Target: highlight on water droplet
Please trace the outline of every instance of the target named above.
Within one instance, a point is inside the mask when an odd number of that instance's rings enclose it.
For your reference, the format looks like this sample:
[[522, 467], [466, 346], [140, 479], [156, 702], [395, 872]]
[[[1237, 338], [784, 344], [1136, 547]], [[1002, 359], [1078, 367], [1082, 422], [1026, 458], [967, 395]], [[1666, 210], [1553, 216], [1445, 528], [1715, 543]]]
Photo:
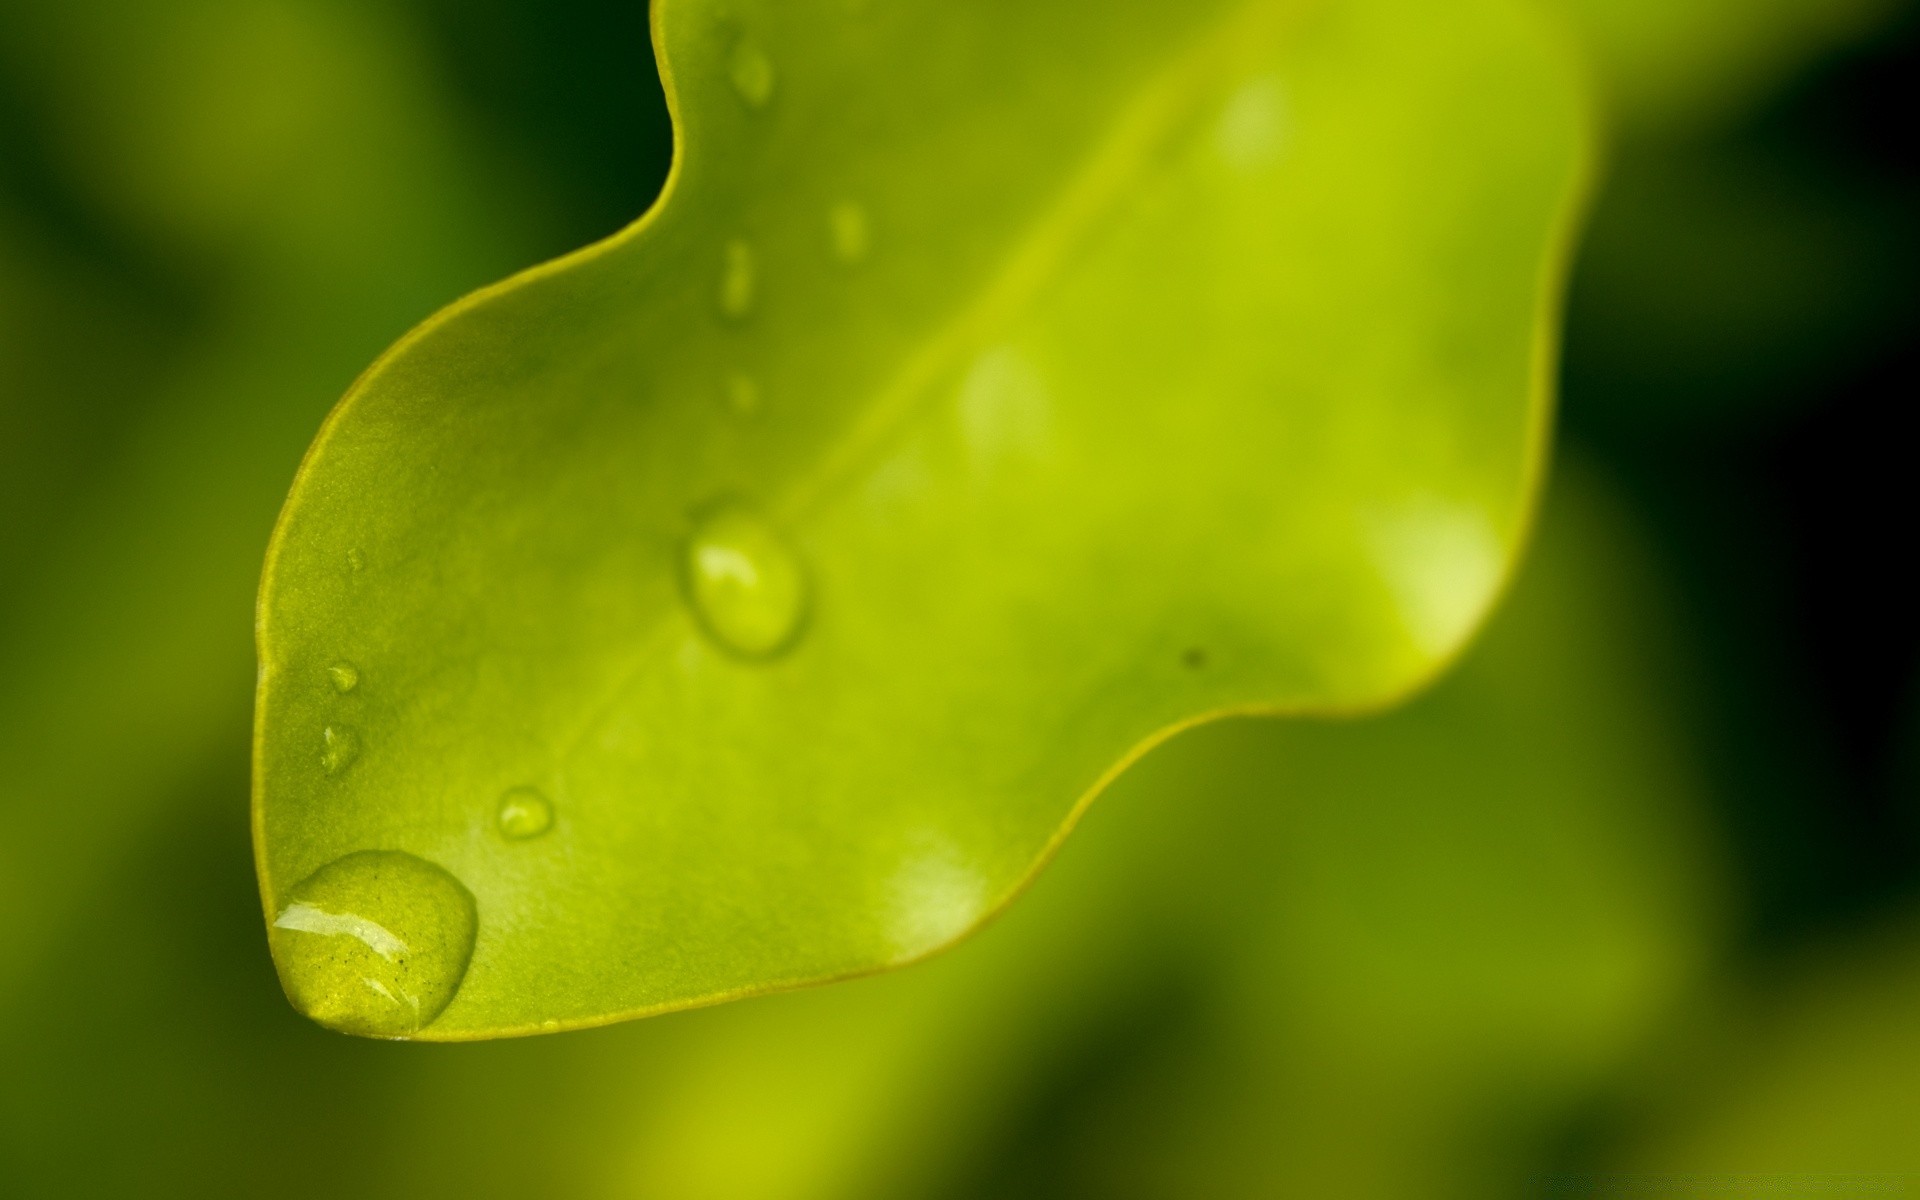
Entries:
[[496, 815], [497, 825], [502, 835], [511, 840], [521, 841], [535, 838], [545, 833], [552, 827], [554, 816], [552, 804], [540, 790], [530, 786], [519, 786], [508, 790], [501, 798]]
[[767, 54], [751, 41], [743, 39], [735, 46], [729, 65], [729, 74], [735, 91], [751, 108], [762, 108], [769, 102], [774, 92], [776, 77], [773, 65]]
[[476, 903], [470, 891], [443, 868], [410, 854], [389, 849], [353, 852], [322, 867], [292, 889], [269, 929], [271, 950], [286, 994], [297, 1010], [330, 1029], [370, 1037], [405, 1038], [436, 1020], [457, 992], [472, 956], [478, 924]]
[[328, 668], [327, 675], [335, 690], [342, 694], [351, 693], [360, 683], [360, 672], [354, 664], [343, 660]]
[[759, 410], [762, 400], [760, 388], [754, 379], [744, 374], [734, 372], [726, 381], [726, 398], [729, 409], [741, 415], [751, 415]]
[[700, 519], [686, 545], [682, 574], [688, 601], [704, 630], [723, 647], [746, 658], [770, 658], [792, 646], [807, 616], [808, 586], [800, 560], [788, 543], [763, 517], [741, 504], [731, 503], [713, 508]]
[[844, 264], [851, 266], [864, 262], [871, 250], [871, 230], [868, 214], [860, 204], [849, 201], [835, 205], [828, 213], [829, 233], [835, 257]]
[[751, 245], [743, 239], [733, 239], [724, 248], [718, 297], [720, 310], [725, 317], [742, 320], [753, 311], [757, 294], [757, 273], [755, 255]]
[[339, 725], [328, 725], [323, 729], [321, 763], [328, 776], [337, 776], [352, 766], [360, 754], [361, 744], [358, 733], [350, 727]]

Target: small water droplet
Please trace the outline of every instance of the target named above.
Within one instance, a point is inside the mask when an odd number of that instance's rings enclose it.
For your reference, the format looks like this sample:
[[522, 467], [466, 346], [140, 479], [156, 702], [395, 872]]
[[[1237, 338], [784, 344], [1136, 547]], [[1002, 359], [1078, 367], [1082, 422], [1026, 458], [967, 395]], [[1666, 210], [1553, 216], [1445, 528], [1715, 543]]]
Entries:
[[871, 250], [871, 229], [867, 212], [861, 205], [851, 202], [844, 202], [832, 207], [828, 216], [830, 235], [834, 254], [842, 263], [851, 266], [864, 262]]
[[354, 664], [343, 660], [328, 668], [327, 674], [330, 681], [337, 692], [344, 694], [354, 691], [360, 681], [360, 672]]
[[748, 658], [768, 658], [788, 648], [799, 632], [806, 615], [808, 592], [804, 571], [794, 550], [763, 518], [743, 506], [729, 505], [712, 510], [699, 522], [687, 545], [683, 571], [689, 600], [704, 629], [725, 648]]
[[759, 386], [750, 376], [737, 373], [729, 376], [726, 385], [726, 397], [728, 405], [734, 412], [743, 415], [750, 415], [758, 411], [762, 402], [762, 398]]
[[724, 250], [718, 297], [720, 310], [724, 316], [736, 320], [746, 318], [754, 308], [757, 292], [757, 272], [754, 252], [750, 244], [742, 239], [734, 239], [727, 244]]
[[320, 762], [328, 776], [337, 776], [351, 767], [360, 754], [361, 744], [359, 736], [355, 730], [347, 726], [329, 725], [324, 728], [322, 736], [323, 746]]
[[326, 864], [292, 889], [270, 928], [270, 943], [284, 989], [295, 1007], [318, 1023], [343, 1032], [376, 1037], [406, 1037], [437, 1019], [456, 993], [469, 965], [478, 927], [474, 896], [445, 869], [412, 855], [396, 851], [358, 851]]
[[497, 825], [502, 835], [512, 840], [528, 840], [546, 833], [553, 825], [554, 813], [551, 803], [537, 788], [523, 786], [510, 789], [502, 796], [497, 813]]
[[360, 548], [353, 548], [348, 550], [346, 557], [349, 571], [356, 574], [365, 569], [367, 558]]
[[773, 96], [776, 80], [775, 68], [766, 53], [751, 41], [742, 40], [735, 47], [729, 66], [729, 74], [736, 92], [749, 106], [757, 109], [765, 106]]

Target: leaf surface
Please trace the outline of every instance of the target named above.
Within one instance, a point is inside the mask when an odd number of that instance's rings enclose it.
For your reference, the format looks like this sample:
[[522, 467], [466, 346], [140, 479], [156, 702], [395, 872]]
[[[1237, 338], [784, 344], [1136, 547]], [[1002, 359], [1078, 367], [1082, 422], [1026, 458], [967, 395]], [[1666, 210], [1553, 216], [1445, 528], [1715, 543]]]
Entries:
[[668, 189], [646, 218], [617, 237], [474, 296], [407, 337], [359, 382], [319, 435], [283, 513], [262, 586], [255, 825], [262, 889], [283, 980], [300, 996], [312, 971], [368, 979], [368, 996], [335, 1026], [387, 1036], [463, 1039], [581, 1026], [876, 970], [944, 947], [1008, 902], [1119, 767], [1177, 727], [1223, 713], [1360, 711], [1405, 695], [1455, 654], [1499, 589], [1527, 523], [1539, 468], [1562, 261], [1585, 173], [1587, 135], [1576, 73], [1527, 7], [1495, 0], [1440, 6], [1401, 0], [1162, 4], [664, 1], [654, 34], [681, 143]]

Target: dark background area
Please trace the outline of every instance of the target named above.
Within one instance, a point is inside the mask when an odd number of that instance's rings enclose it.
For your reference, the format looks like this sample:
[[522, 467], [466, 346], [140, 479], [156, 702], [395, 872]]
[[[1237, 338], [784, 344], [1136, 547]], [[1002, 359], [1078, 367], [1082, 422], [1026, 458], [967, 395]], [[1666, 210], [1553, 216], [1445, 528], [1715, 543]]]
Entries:
[[1751, 938], [1755, 954], [1862, 917], [1911, 893], [1920, 861], [1911, 747], [1920, 710], [1920, 576], [1911, 563], [1920, 523], [1920, 472], [1913, 463], [1920, 315], [1920, 161], [1920, 25], [1909, 15], [1883, 38], [1816, 63], [1732, 127], [1698, 142], [1621, 149], [1593, 222], [1571, 296], [1563, 388], [1564, 437], [1610, 465], [1651, 519], [1707, 669], [1696, 703], [1723, 810], [1753, 893]]

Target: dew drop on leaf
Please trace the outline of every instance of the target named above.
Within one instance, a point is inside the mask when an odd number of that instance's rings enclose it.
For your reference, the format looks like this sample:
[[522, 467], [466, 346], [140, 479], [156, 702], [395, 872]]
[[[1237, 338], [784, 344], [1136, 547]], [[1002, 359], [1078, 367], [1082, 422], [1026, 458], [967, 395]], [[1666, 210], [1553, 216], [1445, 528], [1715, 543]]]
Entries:
[[325, 865], [295, 887], [272, 923], [269, 938], [282, 983], [292, 1003], [315, 1022], [343, 1032], [376, 1037], [407, 1037], [433, 1021], [454, 997], [468, 968], [478, 927], [473, 895], [445, 869], [402, 851], [356, 851]]
[[834, 255], [839, 261], [850, 266], [864, 262], [871, 250], [871, 232], [869, 218], [865, 209], [857, 203], [843, 202], [833, 207], [829, 213], [829, 227]]
[[704, 630], [723, 647], [746, 658], [767, 658], [786, 650], [797, 637], [807, 612], [807, 579], [795, 552], [764, 518], [742, 506], [730, 505], [710, 511], [699, 523], [686, 545], [683, 573], [688, 600]]
[[501, 798], [496, 817], [496, 821], [501, 834], [511, 840], [520, 841], [533, 839], [547, 832], [553, 824], [554, 814], [551, 802], [536, 788], [523, 786], [510, 789]]
[[324, 728], [322, 736], [323, 747], [321, 757], [321, 763], [328, 776], [338, 776], [352, 766], [359, 756], [361, 745], [358, 733], [350, 727], [330, 724]]
[[750, 244], [743, 239], [734, 239], [727, 244], [724, 251], [718, 297], [720, 310], [724, 316], [737, 320], [746, 318], [753, 310], [757, 295], [757, 273], [754, 253]]
[[774, 68], [768, 56], [754, 42], [742, 40], [735, 48], [729, 64], [729, 74], [736, 93], [752, 108], [763, 108], [772, 97], [776, 80]]
[[360, 673], [353, 663], [342, 660], [328, 669], [328, 677], [336, 691], [342, 694], [350, 693], [359, 685]]

